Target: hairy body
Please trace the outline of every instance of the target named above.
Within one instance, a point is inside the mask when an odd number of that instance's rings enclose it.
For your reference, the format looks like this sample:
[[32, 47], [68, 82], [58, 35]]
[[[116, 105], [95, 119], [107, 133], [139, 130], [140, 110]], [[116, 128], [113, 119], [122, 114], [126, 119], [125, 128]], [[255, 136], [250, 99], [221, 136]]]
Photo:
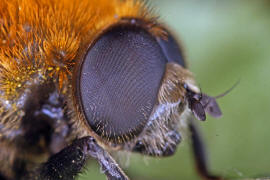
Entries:
[[[108, 168], [105, 163], [117, 164], [106, 151], [122, 150], [139, 152], [143, 154], [155, 156], [165, 156], [172, 155], [185, 132], [190, 130], [188, 126], [192, 112], [200, 118], [202, 118], [207, 105], [201, 104], [201, 98], [196, 98], [200, 93], [191, 74], [185, 67], [185, 63], [177, 43], [166, 29], [158, 23], [156, 17], [142, 1], [124, 0], [83, 0], [79, 1], [71, 0], [2, 0], [0, 7], [0, 147], [0, 174], [7, 179], [35, 178], [42, 179], [55, 179], [68, 178], [73, 179], [84, 165], [86, 159], [91, 156], [98, 160], [104, 169]], [[134, 39], [135, 45], [141, 42], [139, 37], [143, 37], [149, 48], [156, 47], [156, 52], [152, 56], [160, 53], [160, 66], [165, 68], [161, 71], [156, 71], [161, 80], [154, 79], [158, 87], [152, 95], [156, 100], [151, 104], [146, 103], [138, 109], [144, 119], [138, 126], [133, 129], [125, 129], [128, 133], [124, 134], [120, 128], [119, 136], [115, 134], [117, 130], [106, 130], [105, 125], [96, 127], [92, 119], [88, 120], [84, 111], [81, 95], [77, 87], [79, 79], [86, 73], [81, 73], [83, 64], [91, 48], [98, 44], [100, 37], [111, 38], [112, 34]], [[116, 164], [105, 173], [109, 179], [123, 179], [127, 178]], [[138, 103], [127, 103], [129, 97], [121, 97], [115, 100], [119, 103], [131, 105]], [[180, 54], [173, 54], [173, 58], [168, 54], [172, 45]], [[95, 112], [90, 111], [99, 123], [103, 122]], [[145, 43], [141, 43], [136, 49], [139, 53]], [[85, 110], [98, 108], [99, 103], [94, 105]], [[131, 86], [131, 79], [124, 78], [125, 82]], [[140, 68], [145, 67], [138, 62], [133, 63]], [[137, 59], [143, 58], [147, 51], [139, 55]], [[122, 43], [125, 39], [119, 38], [116, 43]], [[124, 67], [122, 61], [115, 67]], [[139, 73], [135, 73], [130, 77], [139, 77]], [[120, 174], [116, 178], [111, 174]], [[112, 85], [112, 89], [120, 90]], [[122, 49], [116, 49], [120, 54]], [[100, 61], [97, 60], [97, 69]], [[118, 54], [111, 58], [118, 57]]]

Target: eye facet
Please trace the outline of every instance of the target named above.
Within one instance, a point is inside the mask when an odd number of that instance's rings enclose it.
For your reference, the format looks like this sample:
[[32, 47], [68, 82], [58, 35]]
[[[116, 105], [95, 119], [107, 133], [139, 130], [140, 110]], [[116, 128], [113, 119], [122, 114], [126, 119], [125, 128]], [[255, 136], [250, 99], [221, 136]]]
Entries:
[[159, 44], [154, 37], [143, 29], [138, 27], [121, 26], [112, 28], [101, 36], [92, 47], [89, 48], [79, 68], [76, 84], [77, 88], [76, 92], [79, 97], [79, 102], [85, 118], [93, 131], [100, 136], [115, 143], [119, 143], [132, 138], [140, 133], [143, 129], [148, 120], [156, 101], [157, 96], [161, 81], [164, 73], [167, 60], [162, 51]]

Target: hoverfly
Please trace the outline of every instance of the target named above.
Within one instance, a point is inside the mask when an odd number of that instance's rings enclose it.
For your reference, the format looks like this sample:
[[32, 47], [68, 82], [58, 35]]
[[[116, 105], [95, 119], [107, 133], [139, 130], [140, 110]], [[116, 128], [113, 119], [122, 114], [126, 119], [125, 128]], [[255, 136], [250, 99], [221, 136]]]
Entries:
[[85, 165], [86, 160], [91, 157], [98, 161], [108, 179], [112, 180], [116, 179], [125, 180], [129, 179], [109, 153], [113, 151], [126, 151], [135, 152], [150, 156], [169, 156], [173, 155], [185, 132], [190, 132], [197, 164], [198, 171], [204, 179], [222, 179], [209, 173], [205, 161], [201, 141], [192, 120], [193, 115], [200, 120], [206, 120], [205, 112], [215, 117], [221, 116], [221, 112], [214, 98], [200, 92], [191, 73], [187, 68], [184, 57], [178, 42], [169, 30], [159, 22], [158, 18], [144, 2], [131, 0], [38, 0], [2, 0], [0, 4], [0, 110], [1, 117], [0, 124], [0, 172], [2, 179], [74, 179]]

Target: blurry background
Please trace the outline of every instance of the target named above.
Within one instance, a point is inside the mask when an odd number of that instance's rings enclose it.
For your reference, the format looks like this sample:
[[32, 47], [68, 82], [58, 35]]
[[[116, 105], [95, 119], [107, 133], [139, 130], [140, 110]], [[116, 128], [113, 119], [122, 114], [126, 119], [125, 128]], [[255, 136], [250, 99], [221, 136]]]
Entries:
[[[199, 122], [209, 154], [209, 161], [212, 172], [236, 178], [253, 177], [270, 174], [270, 77], [270, 1], [264, 0], [225, 0], [221, 1], [213, 0], [198, 1], [194, 0], [152, 0], [151, 3], [160, 15], [162, 21], [167, 23], [175, 32], [182, 42], [189, 65], [203, 91], [214, 96], [223, 92], [232, 86], [240, 78], [240, 84], [228, 95], [218, 100], [224, 115], [221, 119], [215, 119], [208, 117], [206, 122]], [[130, 176], [139, 180], [199, 180], [194, 169], [193, 159], [188, 141], [184, 141], [179, 147], [177, 152], [174, 156], [162, 159], [144, 158], [138, 155], [131, 156], [128, 166], [125, 170]], [[100, 168], [92, 161], [88, 167], [86, 173], [82, 174], [79, 180], [104, 180], [105, 176], [100, 173]]]

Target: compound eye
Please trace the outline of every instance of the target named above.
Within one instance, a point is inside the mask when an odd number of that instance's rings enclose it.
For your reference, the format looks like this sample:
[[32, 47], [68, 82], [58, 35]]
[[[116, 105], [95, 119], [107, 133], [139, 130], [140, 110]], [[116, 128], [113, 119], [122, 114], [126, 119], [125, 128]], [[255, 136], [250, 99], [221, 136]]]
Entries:
[[141, 133], [147, 122], [151, 113], [156, 100], [161, 81], [165, 70], [166, 59], [159, 44], [154, 37], [143, 29], [138, 27], [121, 26], [112, 28], [101, 36], [92, 47], [90, 47], [83, 60], [78, 71], [77, 88], [81, 108], [84, 116], [92, 130], [98, 135], [107, 140], [116, 143], [121, 143], [129, 140]]

